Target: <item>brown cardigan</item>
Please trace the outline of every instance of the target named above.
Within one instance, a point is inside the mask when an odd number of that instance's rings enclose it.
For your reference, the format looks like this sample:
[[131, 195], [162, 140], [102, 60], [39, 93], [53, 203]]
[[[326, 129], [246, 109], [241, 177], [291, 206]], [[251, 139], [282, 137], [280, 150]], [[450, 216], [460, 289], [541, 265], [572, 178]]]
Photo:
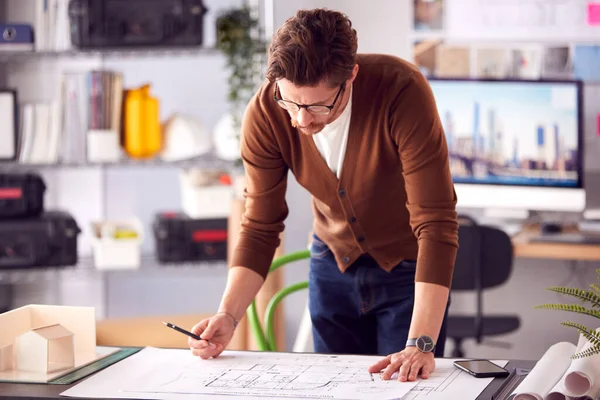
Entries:
[[416, 281], [450, 286], [458, 244], [458, 230], [455, 194], [450, 173], [447, 146], [433, 96], [427, 81], [413, 65], [396, 57], [384, 55], [358, 55], [359, 72], [353, 86], [353, 105], [347, 146], [340, 179], [331, 172], [314, 143], [313, 138], [298, 132], [291, 126], [289, 114], [273, 101], [273, 83], [266, 82], [252, 99], [243, 120], [241, 150], [246, 176], [246, 210], [231, 265], [247, 267], [266, 277], [288, 213], [285, 199], [288, 170], [293, 172], [298, 182], [313, 195], [314, 231], [332, 250], [340, 270], [344, 271], [363, 253], [369, 253], [387, 272], [404, 259], [417, 259]]

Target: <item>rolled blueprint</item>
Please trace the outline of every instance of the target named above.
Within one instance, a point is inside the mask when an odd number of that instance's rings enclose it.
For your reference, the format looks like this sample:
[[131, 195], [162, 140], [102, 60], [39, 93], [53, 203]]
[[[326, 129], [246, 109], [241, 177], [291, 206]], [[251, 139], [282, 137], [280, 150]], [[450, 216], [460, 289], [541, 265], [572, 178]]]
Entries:
[[559, 382], [571, 364], [571, 357], [574, 353], [576, 349], [576, 345], [569, 342], [560, 342], [551, 346], [544, 354], [527, 376], [515, 390], [513, 400], [544, 400], [549, 393]]
[[[600, 379], [600, 353], [592, 356], [582, 358], [574, 359], [565, 374], [564, 382], [567, 393], [573, 397], [586, 395], [589, 392], [596, 388]], [[585, 343], [581, 349], [576, 352], [585, 351], [594, 347], [593, 344], [586, 340]]]
[[[546, 396], [544, 400], [588, 400], [587, 398], [583, 398], [573, 399], [568, 393], [565, 384], [566, 374], [564, 374], [559, 381], [550, 391]], [[587, 342], [587, 339], [582, 335], [580, 335], [576, 348], [574, 352], [579, 352]], [[595, 396], [594, 398], [590, 400], [595, 400]]]
[[564, 374], [559, 381], [550, 391], [544, 398], [544, 400], [572, 400], [571, 396], [567, 395], [567, 392], [564, 381], [566, 376]]
[[585, 395], [570, 398], [573, 400], [595, 400], [599, 398], [600, 396], [600, 379], [596, 379], [593, 386], [591, 387]]

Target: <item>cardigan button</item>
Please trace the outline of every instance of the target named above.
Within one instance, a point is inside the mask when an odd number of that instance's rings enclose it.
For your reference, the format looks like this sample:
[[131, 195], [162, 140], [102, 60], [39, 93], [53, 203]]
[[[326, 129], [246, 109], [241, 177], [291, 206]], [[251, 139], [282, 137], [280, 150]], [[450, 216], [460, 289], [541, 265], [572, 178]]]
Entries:
[[353, 216], [351, 217], [347, 220], [351, 223], [355, 223], [357, 221], [356, 217]]
[[365, 237], [361, 235], [362, 236], [360, 236], [356, 239], [360, 242], [363, 242], [365, 239]]
[[350, 259], [350, 258], [346, 256], [346, 257], [343, 258], [343, 262], [346, 264], [349, 263]]
[[340, 189], [338, 192], [338, 193], [341, 197], [345, 196], [346, 192], [345, 189]]

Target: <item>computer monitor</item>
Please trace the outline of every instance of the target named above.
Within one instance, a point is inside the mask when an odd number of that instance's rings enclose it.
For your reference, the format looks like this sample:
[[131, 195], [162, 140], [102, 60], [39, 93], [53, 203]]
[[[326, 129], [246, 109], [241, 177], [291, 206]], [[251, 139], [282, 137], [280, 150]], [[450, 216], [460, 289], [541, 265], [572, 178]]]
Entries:
[[451, 170], [458, 198], [458, 207], [504, 209], [535, 211], [583, 211], [585, 207], [585, 195], [583, 183], [583, 154], [582, 83], [578, 81], [502, 80], [484, 79], [429, 79], [447, 140], [449, 150]]

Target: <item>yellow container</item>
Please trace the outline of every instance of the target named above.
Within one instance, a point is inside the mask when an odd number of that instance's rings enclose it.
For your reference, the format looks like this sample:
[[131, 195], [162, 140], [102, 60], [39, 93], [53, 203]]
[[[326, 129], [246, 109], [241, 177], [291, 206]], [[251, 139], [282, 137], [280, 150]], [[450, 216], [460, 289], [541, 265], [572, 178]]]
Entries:
[[128, 90], [125, 95], [124, 151], [132, 158], [140, 159], [153, 157], [162, 149], [162, 137], [159, 110], [159, 100], [150, 95], [150, 85], [145, 85], [139, 88]]

